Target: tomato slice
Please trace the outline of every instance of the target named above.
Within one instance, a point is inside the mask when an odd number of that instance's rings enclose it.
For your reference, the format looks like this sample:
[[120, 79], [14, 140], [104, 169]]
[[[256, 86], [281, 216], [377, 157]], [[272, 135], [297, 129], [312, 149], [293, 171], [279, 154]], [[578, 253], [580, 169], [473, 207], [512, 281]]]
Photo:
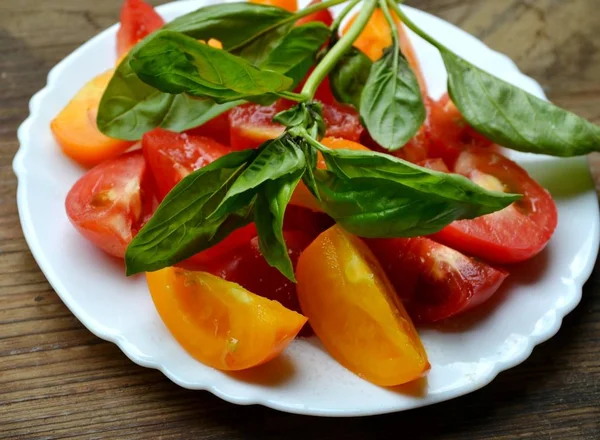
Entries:
[[475, 256], [492, 263], [504, 264], [520, 262], [531, 258], [543, 250], [552, 236], [557, 225], [557, 210], [551, 195], [528, 175], [526, 171], [509, 159], [497, 153], [481, 151], [464, 151], [458, 158], [454, 171], [468, 177], [485, 188], [522, 194], [523, 198], [503, 210], [471, 220], [456, 221], [433, 236], [435, 240], [467, 254]]
[[114, 158], [131, 147], [133, 142], [110, 138], [99, 131], [96, 122], [96, 118], [101, 98], [113, 74], [113, 70], [109, 70], [88, 82], [51, 122], [50, 127], [54, 137], [65, 154], [78, 163], [86, 167], [92, 167], [108, 159]]
[[[328, 8], [320, 11], [316, 12], [298, 20], [296, 24], [301, 25], [306, 24], [312, 22], [321, 22], [327, 26], [331, 26], [333, 22], [333, 18]], [[322, 0], [313, 0], [307, 5], [310, 6], [320, 4]]]
[[117, 35], [117, 54], [119, 58], [123, 57], [131, 48], [148, 35], [162, 27], [165, 23], [152, 6], [146, 3], [142, 0], [125, 0], [121, 9], [120, 26]]
[[294, 338], [306, 321], [305, 317], [284, 307], [276, 301], [272, 301], [252, 293], [238, 285], [207, 273], [186, 271], [174, 268], [167, 268], [156, 272], [147, 273], [148, 286], [157, 310], [168, 330], [187, 352], [202, 363], [221, 370], [240, 370], [256, 366], [271, 360], [282, 352]]
[[413, 324], [375, 257], [361, 240], [345, 232], [338, 226], [334, 226], [321, 234], [300, 256], [296, 273], [298, 282], [297, 287], [300, 304], [314, 331], [330, 354], [344, 366], [366, 380], [382, 386], [392, 386], [402, 384], [419, 378], [430, 368], [424, 348]]
[[[238, 284], [250, 291], [266, 298], [280, 302], [286, 308], [300, 312], [296, 291], [296, 285], [282, 274], [275, 268], [269, 265], [260, 251], [258, 235], [242, 243], [223, 256], [208, 263], [206, 271], [227, 280]], [[288, 247], [288, 251], [294, 267], [301, 253], [310, 243], [312, 239], [311, 234], [298, 230], [286, 230], [283, 235]]]
[[[295, 104], [285, 100], [279, 100], [270, 106], [261, 106], [257, 104], [246, 104], [232, 109], [229, 114], [231, 148], [238, 150], [255, 148], [267, 140], [275, 138], [284, 132], [284, 127], [272, 121], [273, 117], [280, 112], [290, 108]], [[358, 113], [352, 107], [333, 102], [331, 103], [323, 103], [323, 116], [327, 125], [326, 135], [345, 138], [354, 141], [358, 141], [363, 130]]]
[[158, 128], [147, 133], [143, 136], [142, 145], [143, 154], [154, 177], [158, 197], [160, 202], [168, 193], [183, 177], [223, 156], [230, 151], [227, 147], [212, 139], [207, 137], [183, 133], [177, 133]]
[[99, 248], [111, 255], [123, 258], [128, 244], [152, 211], [153, 199], [150, 176], [141, 152], [133, 152], [103, 163], [90, 170], [74, 184], [67, 196], [65, 204], [67, 214], [71, 222], [80, 233]]
[[474, 147], [481, 148], [490, 148], [495, 144], [491, 141], [471, 127], [464, 119], [457, 108], [450, 99], [447, 93], [437, 101], [430, 102], [428, 115], [427, 128], [429, 135], [429, 148], [428, 155], [431, 157], [441, 157], [451, 167], [453, 166], [461, 152], [468, 148]]
[[378, 259], [411, 317], [417, 323], [424, 324], [437, 322], [464, 312], [483, 303], [494, 294], [508, 275], [508, 273], [466, 256], [461, 253], [427, 238], [372, 239], [365, 241]]
[[293, 12], [297, 11], [298, 7], [297, 0], [249, 0], [253, 3], [259, 4], [279, 7], [287, 10]]
[[[363, 52], [373, 61], [375, 61], [382, 57], [384, 50], [392, 45], [392, 39], [390, 27], [381, 8], [376, 10], [370, 18], [365, 28], [354, 42], [354, 46]], [[406, 31], [405, 27], [393, 12], [392, 12], [398, 31], [400, 39], [400, 48], [417, 77], [422, 94], [427, 96], [427, 85], [422, 72], [418, 58]], [[345, 34], [354, 22], [358, 14], [351, 18], [343, 30]]]
[[211, 138], [224, 145], [230, 145], [230, 135], [229, 112], [225, 112], [201, 125], [192, 129], [186, 131], [187, 134], [207, 137]]

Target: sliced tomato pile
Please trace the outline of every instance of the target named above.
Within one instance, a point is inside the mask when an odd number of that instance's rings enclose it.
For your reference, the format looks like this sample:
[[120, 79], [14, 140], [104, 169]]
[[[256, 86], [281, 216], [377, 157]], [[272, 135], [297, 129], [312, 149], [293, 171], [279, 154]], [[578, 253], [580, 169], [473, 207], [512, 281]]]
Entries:
[[[471, 220], [457, 221], [429, 237], [360, 240], [344, 231], [325, 213], [302, 181], [295, 190], [284, 217], [283, 233], [297, 277], [297, 285], [267, 263], [260, 250], [259, 237], [254, 223], [238, 229], [216, 245], [172, 267], [146, 275], [155, 306], [172, 334], [190, 354], [207, 364], [223, 370], [236, 370], [259, 365], [278, 355], [297, 334], [311, 335], [311, 327], [331, 354], [347, 368], [374, 383], [388, 387], [416, 379], [429, 369], [427, 356], [413, 324], [432, 324], [465, 313], [491, 298], [509, 274], [505, 265], [529, 260], [545, 248], [557, 225], [557, 211], [551, 196], [518, 165], [501, 154], [500, 149], [466, 123], [447, 94], [437, 101], [429, 98], [419, 62], [402, 25], [398, 21], [402, 50], [419, 77], [428, 118], [414, 138], [393, 155], [440, 172], [461, 174], [486, 189], [523, 194], [523, 198], [503, 210]], [[111, 256], [122, 258], [134, 236], [152, 215], [156, 207], [184, 177], [235, 150], [253, 148], [281, 134], [284, 127], [271, 121], [276, 114], [291, 107], [294, 103], [282, 99], [268, 106], [244, 104], [182, 134], [158, 128], [143, 135], [139, 151], [127, 152], [133, 144], [104, 136], [96, 126], [95, 117], [100, 99], [112, 75], [112, 70], [88, 82], [51, 123], [52, 132], [66, 155], [89, 169], [73, 186], [65, 200], [68, 219], [83, 236]], [[373, 141], [353, 108], [336, 102], [327, 79], [319, 87], [315, 99], [322, 103], [328, 134], [320, 141], [330, 149], [386, 151]], [[137, 42], [165, 24], [152, 7], [139, 0], [125, 0], [118, 37], [118, 56], [126, 54]], [[387, 21], [379, 10], [354, 44], [375, 60], [391, 42]], [[330, 26], [333, 18], [327, 9], [300, 19], [297, 26], [316, 20]], [[259, 3], [297, 10], [296, 0], [255, 0]], [[327, 168], [319, 152], [318, 169]]]

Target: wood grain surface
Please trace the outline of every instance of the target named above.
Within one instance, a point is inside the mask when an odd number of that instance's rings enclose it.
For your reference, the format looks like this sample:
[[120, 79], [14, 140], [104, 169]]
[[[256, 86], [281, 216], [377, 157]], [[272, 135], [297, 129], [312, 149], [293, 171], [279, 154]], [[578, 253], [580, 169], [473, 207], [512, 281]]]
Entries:
[[[44, 86], [48, 70], [76, 47], [117, 20], [120, 0], [0, 0], [0, 438], [47, 439], [68, 438], [297, 439], [364, 439], [387, 438], [418, 439], [600, 439], [600, 272], [597, 268], [585, 288], [583, 302], [566, 319], [556, 338], [536, 348], [527, 362], [502, 374], [484, 389], [452, 401], [411, 412], [347, 420], [310, 418], [279, 413], [262, 407], [236, 407], [205, 392], [188, 391], [171, 383], [159, 372], [139, 367], [127, 359], [115, 345], [96, 338], [74, 318], [45, 280], [30, 253], [21, 233], [15, 200], [16, 181], [10, 165], [18, 146], [15, 130], [28, 113], [27, 103], [32, 94]], [[510, 55], [524, 72], [539, 80], [553, 101], [600, 124], [600, 17], [599, 0], [416, 0], [406, 2], [447, 19], [486, 41], [493, 48]], [[600, 160], [593, 160], [600, 171]]]

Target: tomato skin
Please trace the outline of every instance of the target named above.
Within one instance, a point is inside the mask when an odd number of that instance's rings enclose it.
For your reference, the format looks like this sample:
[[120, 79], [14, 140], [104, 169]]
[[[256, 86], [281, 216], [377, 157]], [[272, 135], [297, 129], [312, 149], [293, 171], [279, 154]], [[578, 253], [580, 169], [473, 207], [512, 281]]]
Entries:
[[[208, 263], [206, 271], [227, 280], [238, 284], [251, 292], [269, 299], [279, 301], [285, 308], [300, 312], [296, 291], [296, 285], [282, 274], [275, 268], [269, 265], [261, 253], [259, 247], [258, 236], [254, 236], [251, 240], [242, 243], [223, 257]], [[284, 238], [288, 247], [289, 254], [294, 268], [301, 253], [311, 243], [311, 236], [303, 231], [295, 230], [284, 231]]]
[[158, 197], [161, 202], [168, 193], [182, 178], [228, 153], [229, 149], [211, 138], [184, 133], [177, 133], [158, 128], [145, 134], [142, 139], [142, 148], [144, 156], [154, 177]]
[[461, 152], [469, 148], [490, 148], [494, 146], [493, 142], [491, 141], [471, 127], [464, 119], [446, 92], [439, 100], [430, 102], [427, 122], [430, 141], [429, 152], [429, 157], [440, 157], [452, 168]]
[[90, 170], [73, 185], [66, 198], [65, 205], [69, 219], [78, 232], [95, 245], [107, 253], [116, 257], [124, 258], [126, 248], [148, 214], [152, 212], [153, 199], [150, 175], [142, 155], [140, 151], [126, 154], [101, 164]]
[[509, 159], [497, 153], [477, 150], [462, 152], [456, 163], [454, 171], [470, 178], [477, 183], [492, 181], [511, 192], [523, 194], [523, 198], [503, 210], [474, 219], [457, 221], [448, 226], [438, 233], [433, 235], [434, 239], [464, 253], [478, 257], [491, 263], [506, 264], [521, 262], [533, 257], [543, 250], [556, 229], [558, 219], [556, 207], [549, 192], [532, 179], [525, 170]]
[[148, 35], [162, 27], [165, 23], [152, 6], [146, 3], [142, 0], [125, 0], [121, 9], [120, 26], [117, 35], [117, 54], [119, 58], [123, 57], [131, 48]]
[[[231, 149], [238, 150], [256, 148], [265, 141], [275, 138], [284, 132], [284, 127], [279, 124], [272, 122], [272, 118], [280, 112], [290, 108], [294, 105], [291, 101], [279, 100], [269, 106], [263, 106], [256, 104], [246, 104], [232, 109], [229, 114]], [[326, 136], [340, 137], [354, 141], [358, 141], [363, 130], [358, 113], [352, 107], [333, 102], [331, 103], [323, 103], [323, 116], [327, 125]]]
[[296, 271], [298, 296], [302, 310], [317, 335], [330, 354], [344, 366], [366, 380], [381, 386], [393, 386], [402, 384], [419, 378], [430, 368], [423, 345], [409, 317], [374, 256], [360, 239], [352, 236], [336, 225], [321, 234], [301, 255]]
[[106, 160], [116, 157], [130, 148], [134, 143], [108, 137], [99, 130], [96, 123], [96, 118], [101, 98], [113, 75], [113, 70], [109, 70], [94, 78], [84, 85], [71, 100], [51, 122], [50, 126], [53, 136], [65, 154], [78, 163], [86, 167], [92, 167]]
[[291, 12], [294, 12], [298, 10], [297, 0], [249, 0], [253, 3], [265, 5], [273, 6], [285, 9]]
[[427, 238], [419, 237], [415, 238], [375, 239], [366, 240], [367, 245], [377, 257], [412, 319], [415, 323], [424, 324], [434, 323], [465, 312], [485, 302], [498, 290], [508, 273], [466, 256], [461, 253]]
[[[320, 11], [316, 12], [298, 20], [296, 24], [298, 26], [312, 22], [320, 22], [324, 24], [329, 27], [333, 22], [333, 18], [328, 8]], [[308, 7], [309, 6], [315, 5], [321, 3], [321, 0], [314, 0], [309, 3]]]
[[286, 309], [279, 303], [266, 299], [244, 289], [240, 286], [203, 272], [190, 272], [174, 268], [168, 268], [146, 274], [148, 285], [154, 304], [163, 322], [173, 336], [190, 355], [201, 362], [217, 369], [229, 371], [246, 369], [262, 364], [279, 355], [295, 337], [306, 321], [305, 317], [297, 313]]
[[225, 112], [201, 125], [192, 129], [186, 131], [186, 133], [191, 135], [209, 137], [224, 145], [230, 145], [230, 135], [229, 116], [229, 112]]

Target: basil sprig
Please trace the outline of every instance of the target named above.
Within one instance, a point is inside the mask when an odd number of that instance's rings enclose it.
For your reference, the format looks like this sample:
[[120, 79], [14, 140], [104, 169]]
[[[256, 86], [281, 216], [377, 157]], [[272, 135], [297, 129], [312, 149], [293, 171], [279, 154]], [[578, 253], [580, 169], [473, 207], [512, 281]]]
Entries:
[[[126, 254], [127, 273], [155, 270], [178, 262], [213, 245], [223, 238], [223, 231], [243, 226], [252, 218], [256, 223], [261, 251], [268, 263], [277, 268], [287, 277], [294, 281], [293, 272], [282, 230], [285, 211], [294, 190], [303, 177], [319, 201], [324, 210], [349, 231], [364, 237], [406, 237], [436, 232], [454, 220], [470, 218], [504, 208], [517, 199], [515, 195], [487, 191], [464, 177], [432, 171], [384, 154], [360, 151], [331, 150], [318, 142], [322, 120], [319, 105], [301, 104], [276, 118], [289, 127], [279, 138], [265, 142], [258, 149], [231, 153], [186, 177], [169, 193], [152, 218], [133, 240]], [[315, 170], [317, 149], [324, 157], [329, 170]]]
[[[245, 101], [268, 102], [279, 95], [299, 102], [297, 106], [279, 114], [273, 119], [287, 127], [285, 133], [253, 150], [234, 152], [187, 176], [167, 195], [150, 221], [141, 230], [126, 250], [127, 274], [156, 270], [177, 263], [218, 243], [234, 230], [255, 221], [261, 250], [267, 261], [293, 281], [294, 276], [282, 230], [286, 208], [297, 185], [304, 182], [324, 211], [349, 231], [363, 237], [408, 237], [435, 233], [455, 220], [469, 219], [502, 209], [518, 199], [518, 195], [487, 191], [466, 178], [429, 170], [384, 154], [361, 151], [331, 150], [319, 142], [326, 129], [319, 104], [312, 100], [320, 82], [329, 75], [336, 98], [357, 108], [372, 137], [386, 149], [400, 149], [423, 124], [425, 111], [416, 78], [399, 49], [398, 36], [389, 8], [393, 9], [405, 24], [439, 49], [448, 70], [450, 95], [467, 121], [491, 139], [518, 150], [562, 156], [576, 155], [599, 149], [600, 128], [494, 77], [455, 55], [412, 23], [393, 0], [367, 0], [348, 32], [340, 38], [320, 23], [293, 26], [298, 17], [345, 0], [329, 0], [294, 14], [278, 8], [242, 3], [206, 7], [180, 18], [138, 44], [118, 68], [103, 97], [98, 116], [98, 125], [105, 134], [134, 140], [156, 125], [179, 131], [200, 124]], [[377, 6], [381, 7], [391, 27], [393, 45], [374, 63], [352, 46]], [[316, 62], [320, 60], [299, 93], [290, 92]], [[219, 39], [224, 49], [217, 49], [195, 40]], [[316, 169], [319, 152], [325, 160], [327, 169]], [[321, 48], [329, 38], [330, 44], [321, 53]]]

